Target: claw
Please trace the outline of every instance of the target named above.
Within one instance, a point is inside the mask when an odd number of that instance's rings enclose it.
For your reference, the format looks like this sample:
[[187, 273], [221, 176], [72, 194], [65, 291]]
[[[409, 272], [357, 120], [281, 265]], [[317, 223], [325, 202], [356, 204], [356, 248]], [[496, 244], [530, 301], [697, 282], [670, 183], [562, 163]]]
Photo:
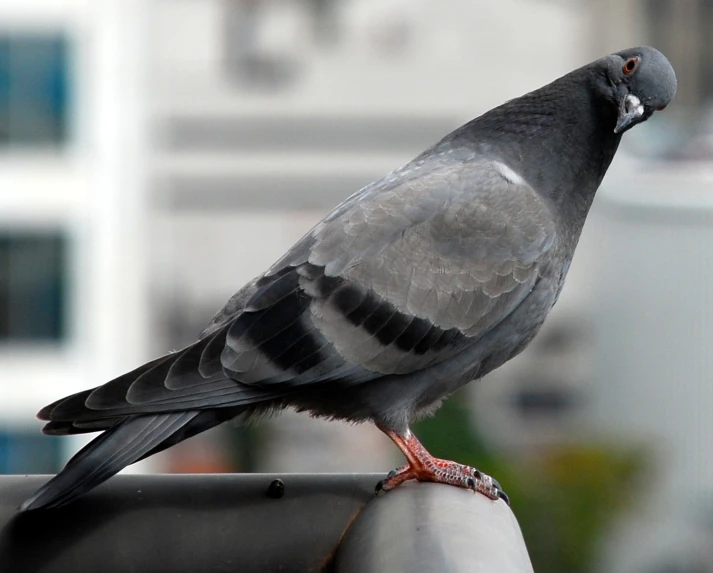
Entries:
[[[384, 484], [385, 480], [381, 480], [376, 484], [374, 494], [377, 495], [382, 491]], [[391, 477], [392, 472], [390, 472], [389, 477]]]
[[509, 504], [509, 499], [496, 480], [474, 468], [454, 462], [433, 457], [409, 430], [402, 434], [380, 426], [381, 430], [401, 449], [409, 463], [389, 473], [386, 479], [378, 483], [376, 487], [376, 492], [390, 490], [409, 480], [414, 480], [439, 483], [470, 489], [485, 496], [489, 499], [495, 501], [502, 499]]

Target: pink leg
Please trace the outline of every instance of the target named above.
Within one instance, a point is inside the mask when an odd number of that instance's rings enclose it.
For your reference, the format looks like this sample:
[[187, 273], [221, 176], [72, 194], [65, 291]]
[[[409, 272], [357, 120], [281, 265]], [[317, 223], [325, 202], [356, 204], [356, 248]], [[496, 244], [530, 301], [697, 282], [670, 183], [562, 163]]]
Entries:
[[406, 481], [412, 479], [446, 484], [473, 490], [482, 494], [492, 500], [502, 499], [509, 503], [507, 496], [496, 481], [476, 469], [454, 462], [433, 457], [410, 431], [403, 436], [391, 430], [379, 427], [395, 443], [406, 457], [408, 464], [390, 473], [388, 477], [377, 485], [377, 491], [382, 490], [387, 491], [396, 487]]

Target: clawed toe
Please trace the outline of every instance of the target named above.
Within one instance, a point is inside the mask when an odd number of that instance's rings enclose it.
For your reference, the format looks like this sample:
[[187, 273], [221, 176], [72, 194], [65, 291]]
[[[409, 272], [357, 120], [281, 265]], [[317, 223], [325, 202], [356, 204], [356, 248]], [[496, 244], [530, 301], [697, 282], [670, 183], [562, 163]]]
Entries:
[[502, 499], [509, 507], [510, 503], [509, 496], [505, 493], [502, 487], [498, 481], [494, 478], [490, 478], [492, 483], [492, 486], [499, 499]]
[[[501, 499], [510, 506], [510, 500], [498, 481], [476, 469], [451, 462], [447, 462], [447, 466], [440, 463], [440, 467], [433, 467], [430, 472], [424, 468], [418, 468], [414, 469], [409, 466], [405, 466], [389, 472], [386, 478], [377, 483], [374, 491], [376, 496], [383, 491], [389, 491], [407, 480], [414, 479], [421, 481], [428, 481], [447, 484], [470, 489], [485, 496], [494, 501]], [[445, 471], [446, 466], [449, 470]]]
[[409, 464], [390, 472], [385, 479], [376, 484], [375, 492], [388, 491], [408, 480], [415, 479], [419, 481], [439, 483], [469, 489], [481, 494], [494, 501], [501, 499], [509, 505], [509, 499], [496, 480], [474, 468], [451, 461], [433, 457], [411, 433], [407, 432], [403, 435], [386, 428], [381, 428], [399, 447], [409, 461]]

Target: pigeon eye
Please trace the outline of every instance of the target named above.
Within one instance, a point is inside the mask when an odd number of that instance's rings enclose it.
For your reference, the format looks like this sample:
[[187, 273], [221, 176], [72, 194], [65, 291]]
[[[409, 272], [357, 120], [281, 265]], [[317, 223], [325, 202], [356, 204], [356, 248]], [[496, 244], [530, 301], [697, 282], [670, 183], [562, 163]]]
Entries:
[[633, 57], [626, 61], [623, 67], [624, 73], [628, 75], [632, 74], [636, 69], [640, 60], [641, 59], [637, 57]]

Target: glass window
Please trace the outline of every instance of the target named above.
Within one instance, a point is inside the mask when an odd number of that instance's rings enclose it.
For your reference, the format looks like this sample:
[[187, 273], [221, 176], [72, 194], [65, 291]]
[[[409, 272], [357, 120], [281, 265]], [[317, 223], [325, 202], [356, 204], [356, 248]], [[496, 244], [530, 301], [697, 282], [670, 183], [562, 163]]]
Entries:
[[9, 428], [0, 428], [0, 474], [49, 474], [57, 472], [61, 464], [61, 453], [60, 444], [61, 438], [44, 436], [38, 430], [13, 430]]
[[60, 233], [5, 233], [0, 234], [0, 342], [61, 340], [65, 335], [66, 264], [66, 240]]
[[0, 35], [0, 147], [17, 146], [55, 145], [63, 143], [67, 137], [68, 111], [68, 51], [66, 39], [60, 36], [43, 36], [35, 34], [11, 34]]

